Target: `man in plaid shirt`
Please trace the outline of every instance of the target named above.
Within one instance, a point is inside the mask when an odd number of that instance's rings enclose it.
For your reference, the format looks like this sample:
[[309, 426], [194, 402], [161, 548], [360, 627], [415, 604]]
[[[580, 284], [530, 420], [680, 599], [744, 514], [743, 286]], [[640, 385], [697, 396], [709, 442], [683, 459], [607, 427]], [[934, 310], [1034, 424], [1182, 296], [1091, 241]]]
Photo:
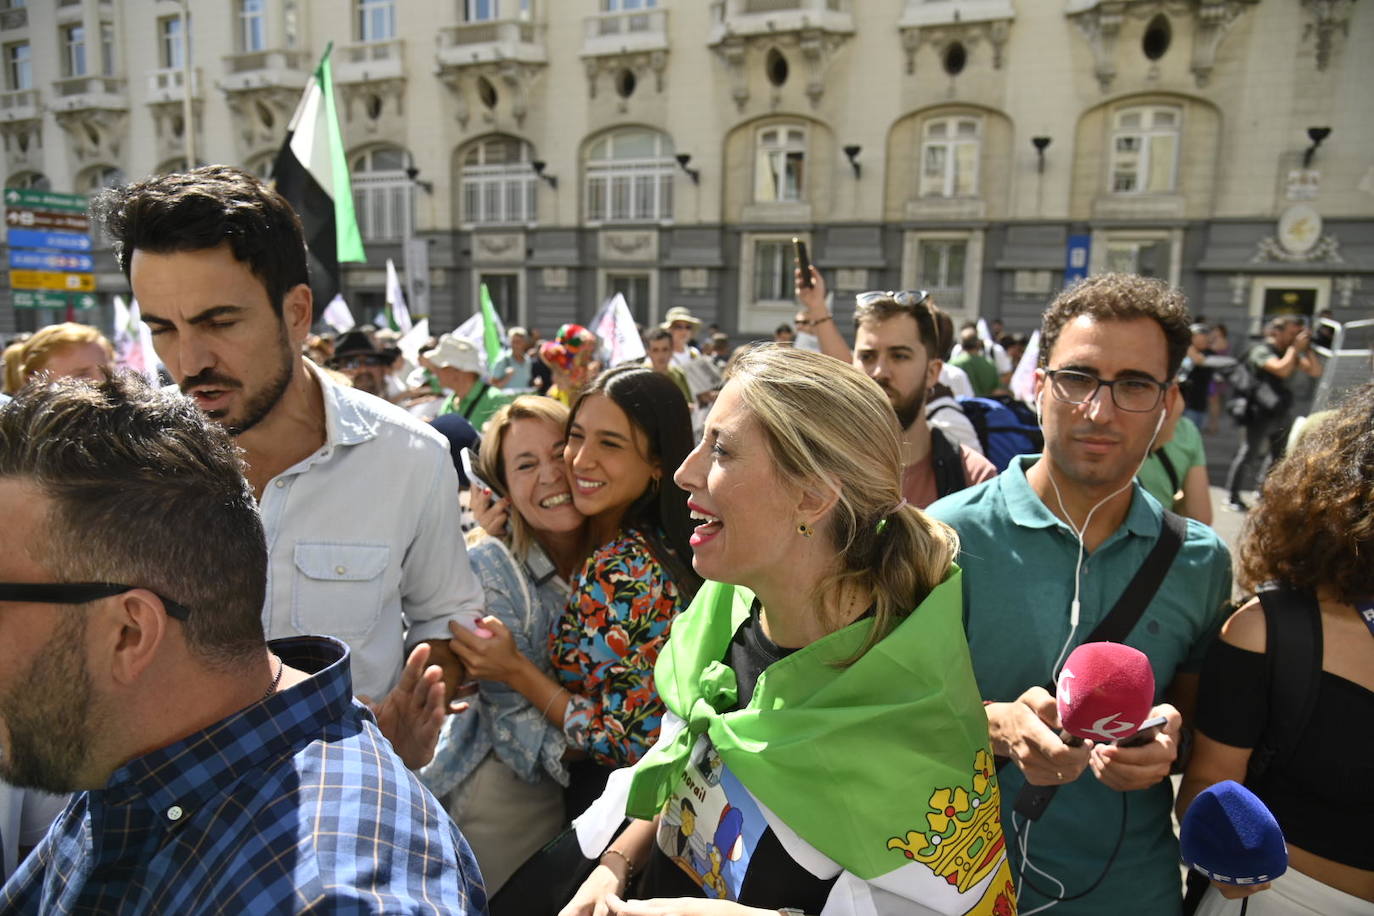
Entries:
[[367, 710], [353, 700], [347, 646], [323, 636], [264, 641], [261, 617], [268, 560], [262, 525], [232, 438], [188, 400], [125, 375], [100, 385], [68, 380], [30, 387], [0, 411], [0, 709], [0, 778], [22, 787], [77, 794], [0, 893], [0, 913], [486, 913], [485, 891], [471, 850], [439, 804], [397, 758]]

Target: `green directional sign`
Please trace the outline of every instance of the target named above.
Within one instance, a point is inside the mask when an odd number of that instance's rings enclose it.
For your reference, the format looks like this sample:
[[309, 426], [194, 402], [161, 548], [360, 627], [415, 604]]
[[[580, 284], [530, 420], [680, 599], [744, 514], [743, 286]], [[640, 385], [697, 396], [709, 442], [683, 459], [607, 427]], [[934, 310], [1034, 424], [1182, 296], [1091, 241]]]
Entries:
[[85, 213], [89, 206], [89, 198], [85, 195], [32, 189], [6, 188], [3, 193], [4, 203], [7, 208], [20, 208], [63, 211]]
[[65, 309], [68, 304], [67, 294], [50, 292], [38, 290], [15, 290], [12, 294], [12, 305], [16, 308], [44, 308]]
[[74, 294], [71, 297], [72, 304], [77, 309], [88, 309], [95, 308], [99, 305], [97, 297], [94, 294], [86, 293]]

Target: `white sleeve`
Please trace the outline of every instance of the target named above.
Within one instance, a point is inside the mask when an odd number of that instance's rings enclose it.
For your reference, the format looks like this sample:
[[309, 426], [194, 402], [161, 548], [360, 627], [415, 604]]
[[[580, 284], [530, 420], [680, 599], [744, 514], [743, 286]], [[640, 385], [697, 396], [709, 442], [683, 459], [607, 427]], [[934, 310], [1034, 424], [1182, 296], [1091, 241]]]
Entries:
[[473, 621], [482, 618], [484, 605], [482, 592], [471, 569], [461, 531], [457, 476], [448, 452], [437, 444], [431, 451], [435, 466], [412, 541], [407, 547], [403, 561], [400, 591], [402, 609], [407, 625], [405, 644], [407, 650], [422, 641], [449, 638], [448, 620]]

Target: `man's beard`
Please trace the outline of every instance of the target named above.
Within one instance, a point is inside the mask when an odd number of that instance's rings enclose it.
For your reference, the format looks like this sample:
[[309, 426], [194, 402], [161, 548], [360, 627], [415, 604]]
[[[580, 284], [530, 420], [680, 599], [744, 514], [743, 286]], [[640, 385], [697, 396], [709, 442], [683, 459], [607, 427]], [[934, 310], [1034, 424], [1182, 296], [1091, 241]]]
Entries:
[[892, 404], [901, 429], [906, 431], [925, 409], [926, 395], [926, 389], [925, 378], [919, 381], [917, 388], [906, 398], [901, 398], [892, 387], [886, 384], [881, 386]]
[[0, 716], [8, 733], [8, 746], [0, 760], [0, 778], [14, 786], [58, 794], [80, 790], [80, 771], [87, 763], [91, 740], [91, 679], [83, 658], [86, 626], [85, 608], [66, 610], [66, 619], [58, 625], [48, 643], [37, 653], [27, 671], [14, 680], [15, 688], [0, 697]]
[[[240, 435], [259, 423], [274, 409], [281, 399], [289, 386], [294, 374], [294, 356], [283, 323], [279, 344], [280, 361], [276, 373], [268, 381], [266, 385], [244, 403], [242, 418], [236, 421], [227, 417], [224, 411], [207, 411], [206, 415], [222, 425], [233, 436]], [[208, 369], [184, 380], [178, 385], [184, 393], [200, 386], [222, 385], [228, 387], [244, 388], [240, 381]]]
[[295, 359], [283, 325], [280, 343], [280, 359], [277, 372], [261, 390], [245, 403], [241, 422], [225, 425], [231, 435], [238, 436], [252, 428], [264, 419], [278, 404], [289, 386], [294, 372]]

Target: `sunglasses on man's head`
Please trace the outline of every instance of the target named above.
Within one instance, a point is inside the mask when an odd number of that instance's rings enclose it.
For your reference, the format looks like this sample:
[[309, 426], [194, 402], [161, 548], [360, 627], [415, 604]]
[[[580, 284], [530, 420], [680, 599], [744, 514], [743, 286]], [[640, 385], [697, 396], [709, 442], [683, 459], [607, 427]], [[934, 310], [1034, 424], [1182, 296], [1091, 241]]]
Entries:
[[880, 301], [890, 301], [901, 307], [909, 307], [919, 305], [927, 301], [931, 293], [925, 290], [915, 290], [881, 291], [876, 290], [859, 293], [855, 296], [856, 305], [865, 305]]
[[[0, 601], [60, 604], [82, 604], [130, 591], [137, 586], [108, 583], [89, 583], [0, 583]], [[153, 591], [163, 603], [169, 615], [183, 621], [189, 619], [190, 613], [188, 608]]]

